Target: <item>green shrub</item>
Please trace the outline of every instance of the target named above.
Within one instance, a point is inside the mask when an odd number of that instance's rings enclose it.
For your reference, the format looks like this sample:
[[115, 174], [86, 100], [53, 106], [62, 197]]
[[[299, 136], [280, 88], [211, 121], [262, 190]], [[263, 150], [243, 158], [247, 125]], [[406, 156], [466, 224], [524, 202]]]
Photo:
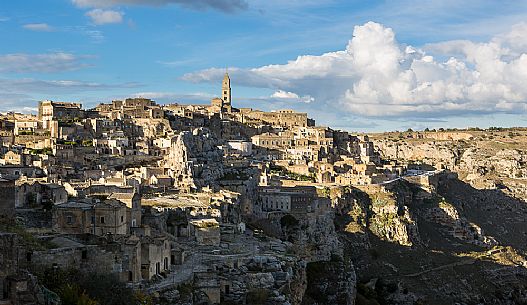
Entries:
[[268, 300], [270, 296], [270, 293], [268, 289], [258, 288], [254, 288], [249, 291], [247, 295], [247, 302], [248, 304], [257, 305], [264, 305]]
[[289, 214], [287, 214], [280, 219], [281, 226], [284, 227], [293, 227], [298, 225], [299, 223], [299, 222], [296, 218]]

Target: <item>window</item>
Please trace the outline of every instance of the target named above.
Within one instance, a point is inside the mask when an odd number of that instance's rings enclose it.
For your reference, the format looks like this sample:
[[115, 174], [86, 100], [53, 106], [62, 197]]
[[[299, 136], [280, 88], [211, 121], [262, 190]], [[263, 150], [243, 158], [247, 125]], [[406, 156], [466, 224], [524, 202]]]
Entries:
[[67, 216], [67, 222], [68, 224], [72, 224], [73, 223], [73, 219], [72, 216]]
[[105, 218], [103, 215], [100, 219], [100, 223], [103, 224], [105, 223]]
[[121, 216], [121, 223], [124, 222], [124, 216]]

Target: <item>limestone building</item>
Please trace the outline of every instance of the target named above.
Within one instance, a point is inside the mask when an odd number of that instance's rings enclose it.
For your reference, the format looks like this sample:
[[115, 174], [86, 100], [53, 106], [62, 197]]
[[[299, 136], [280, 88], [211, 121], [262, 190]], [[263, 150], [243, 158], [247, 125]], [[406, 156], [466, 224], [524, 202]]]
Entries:
[[36, 130], [40, 129], [40, 122], [36, 117], [32, 117], [28, 116], [29, 117], [21, 118], [17, 118], [15, 121], [14, 135], [22, 135], [26, 134], [26, 135], [30, 134], [30, 135], [34, 134]]
[[233, 108], [232, 107], [232, 99], [230, 82], [230, 78], [227, 72], [226, 72], [223, 79], [222, 84], [222, 93], [221, 98], [213, 98], [211, 101], [211, 105], [208, 111], [214, 113], [221, 112], [232, 112]]
[[134, 192], [135, 193], [114, 193], [109, 196], [108, 199], [114, 199], [119, 201], [123, 203], [128, 207], [127, 211], [128, 213], [127, 217], [129, 220], [131, 228], [141, 227], [141, 197], [138, 193]]
[[129, 221], [128, 217], [130, 214], [125, 203], [117, 200], [107, 200], [103, 202], [88, 200], [82, 201], [70, 202], [54, 206], [53, 212], [53, 229], [57, 232], [69, 234], [78, 234], [89, 233], [101, 236], [107, 234], [123, 235], [129, 233]]
[[258, 197], [255, 203], [259, 206], [259, 210], [264, 213], [271, 212], [282, 212], [296, 214], [301, 214], [313, 212], [319, 209], [325, 209], [329, 208], [329, 203], [327, 199], [318, 197], [315, 187], [308, 186], [304, 187], [300, 186], [294, 187], [260, 187], [258, 190]]
[[125, 119], [129, 118], [136, 119], [161, 119], [164, 117], [164, 113], [160, 106], [158, 105], [152, 100], [144, 98], [128, 98], [123, 101], [119, 100], [115, 100], [110, 104], [99, 104], [95, 109], [99, 115], [112, 119]]
[[226, 72], [223, 79], [222, 86], [222, 98], [224, 105], [224, 106], [231, 107], [231, 92], [230, 79], [228, 73]]
[[82, 104], [78, 103], [62, 102], [56, 102], [48, 100], [39, 102], [38, 113], [38, 118], [42, 123], [44, 129], [49, 129], [51, 126], [51, 122], [55, 120], [71, 120], [84, 117], [83, 116]]

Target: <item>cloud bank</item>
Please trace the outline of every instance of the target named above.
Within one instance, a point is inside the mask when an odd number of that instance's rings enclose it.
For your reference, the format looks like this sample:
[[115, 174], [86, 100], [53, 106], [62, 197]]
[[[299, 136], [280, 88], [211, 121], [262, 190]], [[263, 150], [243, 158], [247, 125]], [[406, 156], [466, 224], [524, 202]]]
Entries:
[[54, 52], [56, 53], [36, 54], [19, 53], [0, 55], [0, 73], [7, 72], [17, 73], [40, 72], [50, 73], [53, 72], [60, 72], [76, 70], [87, 66], [89, 65], [82, 61], [89, 56], [78, 56], [70, 53], [60, 52]]
[[[334, 113], [346, 112], [351, 115], [388, 118], [437, 117], [495, 113], [525, 113], [527, 108], [527, 24], [515, 25], [510, 32], [495, 37], [488, 42], [448, 41], [419, 48], [399, 43], [393, 30], [377, 23], [369, 22], [360, 26], [355, 26], [352, 37], [344, 50], [317, 55], [304, 55], [285, 64], [270, 65], [249, 69], [229, 69], [234, 83], [238, 85], [275, 89], [275, 98], [290, 98], [311, 97], [311, 106], [320, 109], [333, 109]], [[186, 74], [181, 78], [193, 82], [216, 82], [222, 79], [223, 69], [213, 68]]]

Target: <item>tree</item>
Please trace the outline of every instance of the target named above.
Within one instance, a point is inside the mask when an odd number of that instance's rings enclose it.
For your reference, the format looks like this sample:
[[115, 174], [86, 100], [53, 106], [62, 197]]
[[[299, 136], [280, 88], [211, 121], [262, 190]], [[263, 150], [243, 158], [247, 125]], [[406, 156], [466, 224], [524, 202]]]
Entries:
[[140, 305], [154, 305], [154, 303], [152, 297], [140, 291], [138, 291], [134, 293], [134, 298], [135, 304]]
[[293, 227], [299, 224], [299, 222], [296, 218], [289, 214], [287, 214], [280, 219], [281, 226], [284, 227]]
[[247, 294], [247, 302], [248, 304], [261, 305], [266, 304], [266, 303], [270, 297], [270, 293], [268, 289], [260, 288], [252, 288]]
[[[114, 275], [110, 274], [86, 273], [76, 269], [65, 270], [58, 268], [47, 268], [39, 278], [48, 289], [57, 293], [63, 301], [62, 305], [94, 305], [98, 304], [103, 305], [149, 305], [149, 299], [146, 295], [142, 296], [134, 293], [133, 289], [129, 288]], [[77, 298], [84, 303], [68, 303], [68, 300], [74, 300]]]
[[89, 297], [89, 296], [76, 285], [67, 284], [60, 290], [59, 295], [63, 305], [97, 305], [97, 302]]

